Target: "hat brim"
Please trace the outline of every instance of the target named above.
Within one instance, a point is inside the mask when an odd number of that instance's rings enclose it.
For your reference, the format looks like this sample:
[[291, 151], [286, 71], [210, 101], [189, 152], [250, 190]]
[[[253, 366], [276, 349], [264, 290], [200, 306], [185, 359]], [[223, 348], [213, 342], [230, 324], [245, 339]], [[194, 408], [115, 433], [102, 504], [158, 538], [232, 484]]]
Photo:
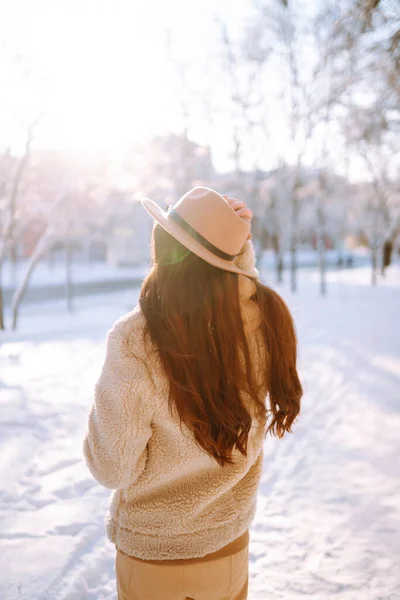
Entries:
[[180, 226], [176, 223], [168, 218], [168, 214], [157, 204], [153, 201], [147, 198], [142, 198], [141, 202], [146, 211], [169, 233], [188, 249], [195, 254], [210, 264], [218, 268], [248, 277], [252, 279], [257, 279], [258, 275], [253, 272], [246, 271], [237, 267], [232, 261], [228, 261], [220, 258], [204, 247]]

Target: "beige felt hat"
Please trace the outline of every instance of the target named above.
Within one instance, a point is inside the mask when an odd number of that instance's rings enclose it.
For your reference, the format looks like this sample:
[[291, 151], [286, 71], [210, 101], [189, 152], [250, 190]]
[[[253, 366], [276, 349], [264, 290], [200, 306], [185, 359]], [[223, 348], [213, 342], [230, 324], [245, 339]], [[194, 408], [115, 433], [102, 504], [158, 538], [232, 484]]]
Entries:
[[165, 212], [153, 201], [147, 198], [141, 200], [142, 204], [148, 213], [169, 233], [188, 249], [207, 262], [221, 269], [244, 275], [253, 279], [257, 278], [255, 272], [241, 269], [234, 264], [234, 259], [238, 256], [246, 241], [250, 230], [250, 223], [240, 218], [225, 199], [218, 192], [206, 187], [195, 187], [182, 196], [179, 201]]

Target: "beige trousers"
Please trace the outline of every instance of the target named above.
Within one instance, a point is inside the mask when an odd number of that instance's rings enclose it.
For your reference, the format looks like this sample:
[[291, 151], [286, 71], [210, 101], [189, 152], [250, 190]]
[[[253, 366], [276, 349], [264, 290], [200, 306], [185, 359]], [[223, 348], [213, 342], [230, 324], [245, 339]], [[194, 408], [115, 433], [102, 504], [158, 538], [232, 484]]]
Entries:
[[118, 600], [246, 600], [248, 592], [248, 573], [249, 545], [232, 555], [203, 562], [186, 564], [162, 565], [149, 564], [128, 556], [117, 550], [116, 559], [116, 573], [118, 596]]

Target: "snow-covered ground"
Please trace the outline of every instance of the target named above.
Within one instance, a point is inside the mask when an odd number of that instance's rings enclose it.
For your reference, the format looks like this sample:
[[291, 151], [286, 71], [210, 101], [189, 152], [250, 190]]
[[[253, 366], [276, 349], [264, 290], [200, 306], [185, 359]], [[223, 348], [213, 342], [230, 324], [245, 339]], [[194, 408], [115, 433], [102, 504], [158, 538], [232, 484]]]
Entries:
[[[328, 275], [328, 298], [319, 298], [317, 276], [313, 271], [301, 272], [299, 293], [293, 296], [281, 288], [294, 313], [299, 334], [301, 371], [305, 392], [301, 415], [292, 433], [281, 440], [268, 437], [265, 443], [265, 466], [258, 499], [258, 510], [250, 531], [250, 575], [249, 600], [313, 598], [317, 600], [400, 600], [400, 327], [400, 268], [392, 267], [386, 279], [374, 289], [369, 286], [369, 270], [359, 269]], [[81, 448], [94, 384], [103, 361], [105, 336], [112, 322], [135, 305], [138, 290], [76, 300], [76, 313], [64, 313], [64, 301], [23, 307], [19, 332], [2, 334], [0, 354], [0, 600], [115, 600], [114, 548], [105, 538], [103, 523], [109, 494], [92, 479], [82, 459]]]

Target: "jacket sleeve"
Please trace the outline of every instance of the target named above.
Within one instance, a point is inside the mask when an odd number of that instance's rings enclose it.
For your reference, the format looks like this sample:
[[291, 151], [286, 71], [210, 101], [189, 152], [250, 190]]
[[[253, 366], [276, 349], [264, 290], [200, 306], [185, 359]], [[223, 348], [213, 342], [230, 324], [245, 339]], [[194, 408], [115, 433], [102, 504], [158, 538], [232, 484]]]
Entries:
[[256, 267], [256, 263], [255, 252], [253, 244], [251, 240], [247, 240], [238, 256], [234, 259], [234, 264], [240, 268], [248, 271], [254, 273], [257, 279], [259, 278], [259, 272]]
[[[255, 254], [254, 247], [251, 241], [247, 239], [241, 251], [234, 261], [235, 265], [242, 269], [254, 274], [257, 279], [259, 279], [259, 272], [256, 266]], [[239, 298], [245, 300], [249, 299], [256, 291], [256, 286], [253, 280], [248, 277], [240, 275], [239, 278]]]
[[151, 423], [154, 411], [146, 400], [146, 369], [141, 360], [133, 355], [126, 324], [120, 320], [108, 334], [106, 356], [100, 376], [95, 387], [94, 401], [89, 413], [88, 426], [83, 445], [83, 452], [88, 466], [95, 479], [104, 486], [111, 489], [125, 488], [132, 484], [144, 469], [147, 456], [147, 444], [152, 434]]

